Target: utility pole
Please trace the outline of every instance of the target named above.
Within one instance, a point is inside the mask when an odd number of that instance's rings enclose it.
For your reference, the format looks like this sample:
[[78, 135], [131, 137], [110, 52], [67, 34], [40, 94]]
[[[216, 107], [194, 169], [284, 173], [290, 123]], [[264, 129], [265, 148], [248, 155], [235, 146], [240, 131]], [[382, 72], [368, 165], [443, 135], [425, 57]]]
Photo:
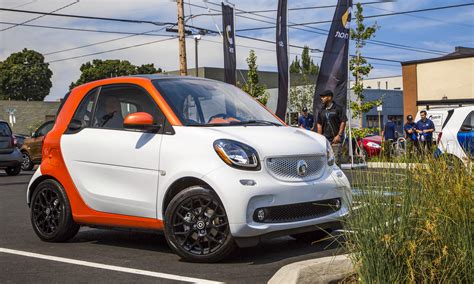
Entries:
[[180, 71], [180, 75], [185, 76], [187, 75], [186, 49], [185, 33], [184, 14], [184, 0], [177, 0], [178, 19], [178, 23], [179, 45], [179, 49]]
[[198, 45], [200, 38], [201, 40], [201, 35], [199, 34], [194, 36], [195, 44], [195, 76], [198, 77], [199, 77], [198, 54]]

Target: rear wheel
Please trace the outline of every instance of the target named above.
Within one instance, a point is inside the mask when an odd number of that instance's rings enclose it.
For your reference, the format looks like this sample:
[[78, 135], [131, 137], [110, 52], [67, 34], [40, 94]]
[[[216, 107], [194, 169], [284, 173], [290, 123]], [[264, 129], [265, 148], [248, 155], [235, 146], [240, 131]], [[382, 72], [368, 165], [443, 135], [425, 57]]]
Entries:
[[35, 232], [41, 240], [49, 242], [64, 242], [74, 237], [77, 233], [80, 227], [79, 225], [74, 222], [70, 205], [66, 193], [61, 185], [54, 180], [45, 180], [38, 185], [32, 197], [31, 206], [31, 222]]
[[224, 258], [230, 254], [236, 245], [231, 235], [226, 212], [221, 201], [213, 191], [199, 186], [195, 186], [184, 190], [177, 194], [172, 200], [168, 206], [165, 213], [165, 234], [169, 245], [177, 254], [187, 261], [196, 262], [215, 262]]
[[28, 170], [28, 171], [33, 169], [34, 165], [34, 164], [31, 160], [30, 156], [26, 152], [22, 152], [22, 156], [23, 158], [21, 166], [22, 171], [23, 170]]
[[18, 175], [21, 171], [21, 165], [20, 165], [13, 167], [9, 167], [5, 169], [6, 174], [10, 176], [14, 176]]

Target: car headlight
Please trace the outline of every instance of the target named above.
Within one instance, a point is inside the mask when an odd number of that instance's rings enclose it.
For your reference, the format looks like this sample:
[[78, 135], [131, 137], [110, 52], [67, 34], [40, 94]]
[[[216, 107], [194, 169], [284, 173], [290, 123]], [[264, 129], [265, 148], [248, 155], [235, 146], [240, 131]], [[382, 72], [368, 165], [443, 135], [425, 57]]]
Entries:
[[378, 144], [374, 142], [368, 142], [367, 145], [368, 147], [375, 148], [380, 148], [382, 147]]
[[334, 165], [335, 161], [334, 153], [330, 143], [326, 139], [326, 143], [327, 161], [328, 165], [330, 166]]
[[260, 164], [258, 156], [257, 151], [251, 147], [243, 143], [232, 140], [225, 139], [221, 139], [215, 141], [213, 146], [216, 152], [221, 159], [227, 164], [232, 167], [244, 170], [253, 170], [255, 171], [260, 170]]

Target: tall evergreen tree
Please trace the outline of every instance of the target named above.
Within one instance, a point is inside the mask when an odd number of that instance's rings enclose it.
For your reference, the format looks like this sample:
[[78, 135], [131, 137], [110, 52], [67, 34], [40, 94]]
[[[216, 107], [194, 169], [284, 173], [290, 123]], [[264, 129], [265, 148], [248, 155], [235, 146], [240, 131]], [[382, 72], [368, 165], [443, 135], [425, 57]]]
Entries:
[[268, 100], [268, 95], [266, 91], [266, 86], [259, 83], [258, 69], [258, 65], [256, 63], [257, 57], [254, 50], [250, 50], [249, 55], [246, 60], [248, 67], [247, 82], [243, 85], [242, 90], [246, 92], [256, 99], [265, 106]]

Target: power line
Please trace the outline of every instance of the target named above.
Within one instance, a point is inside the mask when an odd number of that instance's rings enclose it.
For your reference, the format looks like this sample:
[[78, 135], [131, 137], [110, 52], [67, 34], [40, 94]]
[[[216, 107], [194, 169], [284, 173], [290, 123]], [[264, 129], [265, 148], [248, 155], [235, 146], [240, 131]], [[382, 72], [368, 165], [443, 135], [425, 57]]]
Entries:
[[[46, 16], [49, 14], [59, 11], [76, 4], [80, 1], [79, 0], [75, 0], [77, 1], [68, 4], [52, 11], [49, 13], [40, 15], [36, 17], [25, 21], [19, 24], [8, 27], [1, 30], [0, 31], [1, 32], [14, 28], [21, 24], [25, 24], [36, 20]], [[31, 3], [26, 3], [29, 4]]]
[[147, 42], [140, 44], [132, 45], [114, 49], [107, 50], [99, 52], [91, 53], [77, 56], [60, 59], [45, 62], [48, 63], [53, 63], [58, 62], [75, 59], [92, 56], [94, 55], [98, 55], [111, 52], [124, 50], [148, 45], [171, 40], [178, 38], [176, 36], [172, 36], [172, 37], [166, 39], [162, 39], [149, 42]]
[[[438, 55], [444, 55], [449, 52], [442, 51], [423, 48], [419, 48], [400, 44], [381, 41], [372, 39], [372, 40], [366, 42], [375, 45], [380, 45], [393, 48], [412, 51], [424, 53], [428, 53]], [[327, 35], [329, 31], [327, 30], [309, 26], [311, 27], [307, 27], [318, 31], [315, 31], [292, 27], [295, 29], [314, 33], [323, 35]], [[273, 22], [270, 22], [253, 18], [243, 16], [239, 16], [256, 21], [269, 23], [273, 24], [272, 28], [276, 28]], [[275, 19], [271, 17], [260, 15], [255, 15], [261, 17], [275, 21]], [[204, 7], [194, 4], [190, 4], [200, 8], [204, 8]], [[208, 2], [209, 4], [218, 5], [218, 4], [212, 2]], [[238, 11], [245, 11], [240, 9], [235, 9]], [[236, 30], [235, 32], [242, 31], [244, 30]], [[215, 9], [211, 9], [214, 11], [219, 11]]]
[[159, 29], [147, 31], [142, 33], [135, 34], [117, 38], [103, 41], [93, 43], [76, 47], [72, 48], [65, 49], [52, 52], [44, 53], [45, 56], [47, 56], [64, 52], [69, 51], [80, 49], [97, 45], [101, 44], [108, 43], [124, 39], [133, 37], [150, 33], [154, 32], [158, 32], [166, 28], [167, 27], [164, 27]]
[[18, 5], [10, 8], [14, 9], [19, 8], [33, 3], [37, 1], [38, 0], [32, 0], [34, 1], [31, 1], [21, 4]]
[[[315, 6], [303, 7], [289, 8], [288, 11], [310, 10], [315, 9], [333, 8], [337, 6], [338, 5], [325, 5], [323, 6]], [[275, 9], [269, 9], [267, 10], [255, 10], [247, 12], [239, 12], [235, 14], [255, 13], [262, 13], [277, 12], [277, 10]], [[388, 2], [396, 2], [394, 1], [383, 1], [385, 2], [379, 1], [375, 1], [373, 2], [369, 2], [359, 3], [362, 5], [376, 4], [380, 4]]]
[[[465, 3], [463, 4], [454, 5], [446, 6], [436, 7], [406, 11], [396, 12], [384, 14], [364, 16], [364, 19], [375, 18], [390, 16], [407, 14], [414, 13], [424, 12], [438, 10], [446, 9], [455, 8], [474, 5], [474, 3]], [[328, 23], [332, 23], [332, 20], [325, 20], [321, 21], [317, 21], [302, 23], [293, 24], [289, 24], [288, 27], [305, 26], [309, 26], [319, 24]], [[275, 26], [269, 26], [265, 27], [251, 28], [246, 29], [236, 30], [241, 32], [244, 31], [251, 31], [269, 29], [275, 28]]]
[[141, 24], [151, 24], [160, 26], [173, 24], [175, 23], [163, 22], [152, 21], [142, 20], [137, 20], [127, 19], [115, 18], [101, 17], [89, 16], [69, 14], [55, 13], [48, 13], [36, 11], [26, 10], [14, 9], [4, 8], [0, 8], [0, 11], [4, 11], [21, 13], [38, 14], [42, 15], [46, 14], [50, 16], [63, 17], [76, 18], [92, 20], [110, 21], [130, 23]]

